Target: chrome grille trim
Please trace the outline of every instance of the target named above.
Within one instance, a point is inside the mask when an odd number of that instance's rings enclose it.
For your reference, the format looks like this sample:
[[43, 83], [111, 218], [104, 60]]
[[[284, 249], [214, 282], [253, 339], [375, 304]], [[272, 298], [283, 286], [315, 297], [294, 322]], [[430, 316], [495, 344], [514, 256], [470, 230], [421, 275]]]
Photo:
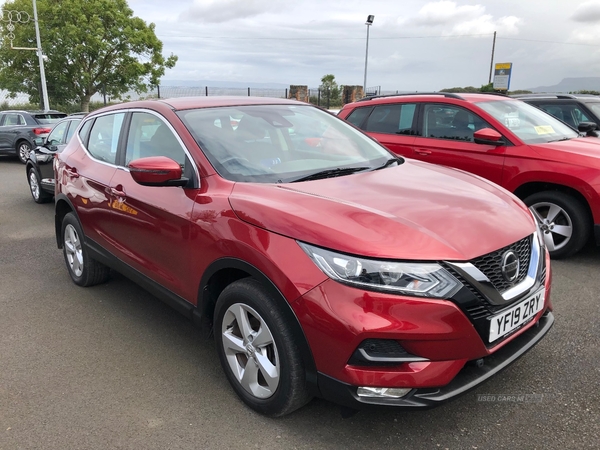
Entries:
[[460, 263], [445, 261], [446, 264], [463, 276], [494, 305], [503, 305], [519, 296], [531, 288], [535, 283], [538, 270], [541, 251], [536, 231], [531, 236], [527, 237], [531, 240], [531, 251], [526, 275], [523, 281], [501, 293], [496, 288], [487, 276], [471, 262]]

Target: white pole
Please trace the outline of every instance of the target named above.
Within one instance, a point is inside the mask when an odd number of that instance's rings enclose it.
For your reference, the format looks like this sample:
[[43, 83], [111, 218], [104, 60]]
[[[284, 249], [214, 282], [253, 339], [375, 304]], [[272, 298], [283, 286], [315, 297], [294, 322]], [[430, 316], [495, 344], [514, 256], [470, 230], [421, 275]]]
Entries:
[[46, 111], [50, 109], [49, 104], [44, 67], [43, 55], [41, 46], [41, 42], [39, 29], [37, 12], [36, 1], [37, 0], [33, 0], [33, 4], [34, 20], [36, 35], [37, 46], [37, 50], [39, 61], [41, 82], [42, 86], [42, 93], [44, 110]]
[[363, 92], [363, 96], [366, 96], [367, 78], [367, 74], [368, 54], [369, 34], [369, 31], [370, 23], [366, 22], [367, 30], [366, 44], [365, 65], [364, 75]]

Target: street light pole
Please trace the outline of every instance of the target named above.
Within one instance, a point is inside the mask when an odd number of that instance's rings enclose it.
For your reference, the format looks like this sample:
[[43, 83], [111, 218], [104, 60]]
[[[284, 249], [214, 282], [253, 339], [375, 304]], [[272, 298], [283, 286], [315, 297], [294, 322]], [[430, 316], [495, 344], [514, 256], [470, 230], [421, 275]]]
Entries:
[[372, 24], [374, 19], [374, 15], [369, 15], [365, 24], [367, 27], [366, 45], [365, 64], [364, 76], [363, 91], [363, 96], [366, 96], [367, 80], [367, 74], [368, 56], [369, 34], [369, 29]]
[[37, 9], [36, 4], [36, 0], [33, 0], [33, 5], [34, 21], [36, 34], [37, 50], [39, 61], [41, 82], [42, 86], [42, 94], [43, 100], [44, 110], [49, 110], [49, 103], [47, 89], [45, 73], [44, 66], [43, 54], [41, 45], [41, 41], [38, 22]]

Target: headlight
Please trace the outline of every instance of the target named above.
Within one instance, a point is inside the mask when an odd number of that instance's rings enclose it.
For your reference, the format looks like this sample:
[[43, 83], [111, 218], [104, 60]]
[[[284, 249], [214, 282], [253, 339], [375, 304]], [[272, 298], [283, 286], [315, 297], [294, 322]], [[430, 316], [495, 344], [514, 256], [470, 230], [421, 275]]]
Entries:
[[452, 296], [462, 287], [462, 283], [440, 265], [436, 263], [415, 263], [374, 260], [347, 255], [327, 250], [304, 243], [298, 242], [301, 247], [322, 271], [331, 278], [340, 282], [368, 289], [389, 291], [400, 294], [423, 297], [448, 298]]

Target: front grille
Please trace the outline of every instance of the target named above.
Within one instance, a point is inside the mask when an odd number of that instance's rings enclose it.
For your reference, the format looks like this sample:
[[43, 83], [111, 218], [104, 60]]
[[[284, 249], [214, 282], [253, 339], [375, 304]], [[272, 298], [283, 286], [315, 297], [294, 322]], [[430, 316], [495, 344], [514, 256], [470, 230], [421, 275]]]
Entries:
[[[496, 304], [492, 302], [460, 273], [448, 263], [445, 267], [456, 279], [462, 283], [463, 287], [451, 300], [463, 311], [484, 341], [487, 343], [489, 332], [489, 318], [493, 315], [517, 302], [529, 294], [531, 290], [503, 304]], [[515, 284], [524, 281], [527, 275], [529, 266], [532, 241], [530, 236], [504, 248], [470, 261], [474, 265], [490, 279], [496, 289], [499, 284], [505, 290], [513, 286], [514, 284], [505, 282], [501, 274], [500, 264], [502, 255], [510, 248], [519, 255], [520, 261], [519, 275]], [[533, 289], [537, 289], [539, 285], [545, 283], [547, 268], [542, 255], [540, 256], [541, 262], [536, 285]], [[509, 337], [512, 333], [491, 344], [486, 344], [491, 347], [497, 345]], [[496, 273], [493, 272], [495, 266]]]
[[[498, 250], [482, 256], [471, 261], [471, 263], [479, 269], [482, 273], [486, 275], [493, 285], [495, 289], [502, 293], [517, 284], [523, 281], [527, 275], [529, 265], [531, 250], [531, 235], [522, 240]], [[506, 281], [501, 271], [502, 256], [509, 250], [515, 251], [519, 258], [519, 273], [517, 279], [513, 282]]]

